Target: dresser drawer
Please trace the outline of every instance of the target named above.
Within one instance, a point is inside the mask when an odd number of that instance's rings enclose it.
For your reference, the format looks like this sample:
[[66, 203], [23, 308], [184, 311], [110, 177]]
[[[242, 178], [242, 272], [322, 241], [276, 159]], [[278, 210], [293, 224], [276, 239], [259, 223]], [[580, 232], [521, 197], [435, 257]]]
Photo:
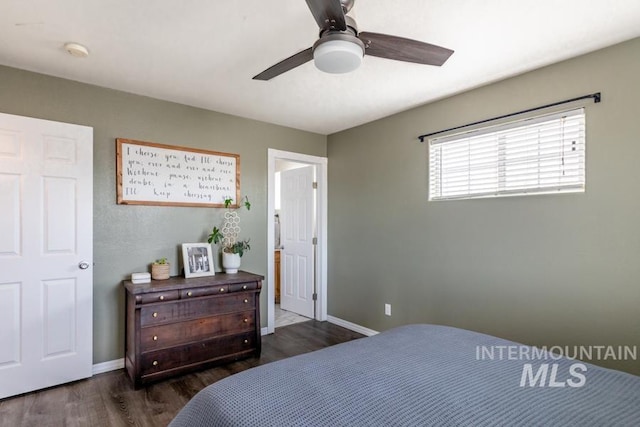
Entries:
[[138, 295], [136, 302], [143, 304], [175, 300], [179, 299], [179, 290], [174, 290], [172, 291], [157, 292]]
[[202, 296], [215, 295], [219, 295], [224, 294], [229, 292], [229, 285], [222, 285], [218, 286], [180, 290], [180, 298], [185, 299]]
[[169, 349], [165, 349], [146, 353], [141, 355], [141, 362], [140, 367], [142, 376], [158, 373], [167, 370], [191, 364], [212, 361], [219, 358], [246, 351], [252, 350], [256, 348], [256, 332], [246, 333], [193, 343]]
[[166, 304], [156, 304], [140, 307], [140, 323], [142, 327], [191, 319], [240, 311], [244, 311], [255, 306], [255, 293], [240, 293], [221, 296], [212, 296], [195, 298], [191, 300], [182, 300]]
[[233, 284], [229, 285], [229, 292], [235, 292], [249, 290], [254, 290], [258, 288], [258, 283], [256, 282], [249, 282], [251, 283]]
[[241, 312], [217, 316], [208, 317], [168, 324], [156, 326], [145, 327], [141, 329], [141, 352], [145, 352], [162, 348], [171, 347], [188, 343], [207, 339], [212, 337], [213, 331], [215, 331], [215, 335], [228, 335], [255, 330], [255, 310]]

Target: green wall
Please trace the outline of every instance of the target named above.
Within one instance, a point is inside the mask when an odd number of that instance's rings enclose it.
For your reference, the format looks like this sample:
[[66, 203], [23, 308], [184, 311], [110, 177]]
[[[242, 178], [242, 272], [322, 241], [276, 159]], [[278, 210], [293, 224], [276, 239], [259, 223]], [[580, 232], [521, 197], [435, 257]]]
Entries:
[[[116, 205], [115, 200], [115, 138], [120, 137], [236, 153], [240, 154], [242, 193], [250, 196], [253, 210], [242, 212], [243, 234], [252, 238], [252, 250], [243, 259], [244, 269], [266, 275], [267, 233], [266, 197], [267, 147], [329, 157], [329, 314], [377, 330], [414, 322], [445, 324], [471, 329], [534, 345], [640, 345], [640, 202], [639, 193], [640, 123], [637, 112], [640, 99], [640, 38], [619, 45], [468, 92], [327, 137], [319, 135], [0, 66], [0, 112], [93, 126], [94, 132], [94, 363], [123, 357], [124, 300], [120, 282], [132, 272], [147, 270], [149, 261], [167, 255], [176, 275], [180, 243], [205, 240], [208, 229], [220, 223], [221, 209]], [[583, 194], [520, 197], [427, 203], [427, 146], [416, 141], [417, 135], [596, 91], [603, 92], [602, 104], [587, 104], [587, 191]], [[605, 361], [605, 365], [640, 374], [640, 363]], [[266, 323], [266, 290], [262, 294], [262, 322]], [[383, 316], [383, 303], [392, 303], [392, 317]]]
[[[411, 322], [443, 324], [474, 330], [533, 345], [640, 345], [640, 130], [640, 38], [635, 40], [495, 83], [328, 137], [329, 177], [329, 314], [379, 331]], [[427, 144], [418, 142], [418, 135], [590, 93], [602, 91], [603, 103], [587, 105], [587, 181], [585, 194], [547, 195], [455, 201], [427, 202]], [[605, 361], [600, 364], [640, 374], [640, 361]], [[392, 303], [392, 317], [384, 316], [384, 303]]]
[[[252, 250], [243, 257], [243, 269], [266, 276], [267, 268], [267, 222], [266, 207], [267, 147], [326, 157], [326, 136], [319, 135], [209, 111], [0, 66], [0, 112], [91, 126], [94, 131], [94, 362], [98, 363], [122, 358], [124, 335], [124, 294], [120, 282], [133, 272], [147, 271], [152, 260], [165, 256], [172, 262], [172, 275], [177, 275], [180, 243], [205, 241], [209, 229], [221, 223], [223, 209], [116, 205], [115, 180], [115, 138], [119, 137], [241, 154], [241, 191], [250, 197], [253, 209], [241, 212], [242, 236], [251, 238]], [[266, 284], [265, 280], [261, 297], [262, 325], [266, 326]]]

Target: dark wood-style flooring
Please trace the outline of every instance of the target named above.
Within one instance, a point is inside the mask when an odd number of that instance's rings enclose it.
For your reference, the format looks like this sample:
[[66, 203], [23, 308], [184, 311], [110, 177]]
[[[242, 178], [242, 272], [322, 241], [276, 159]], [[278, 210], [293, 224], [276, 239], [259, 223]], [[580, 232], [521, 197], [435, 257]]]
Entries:
[[124, 370], [120, 370], [97, 375], [92, 378], [11, 398], [0, 400], [0, 426], [35, 426], [39, 427], [60, 426], [166, 426], [191, 397], [204, 387], [232, 374], [260, 365], [362, 337], [362, 335], [333, 324], [313, 320], [276, 329], [276, 334], [263, 336], [261, 357], [248, 359], [163, 381], [135, 391]]

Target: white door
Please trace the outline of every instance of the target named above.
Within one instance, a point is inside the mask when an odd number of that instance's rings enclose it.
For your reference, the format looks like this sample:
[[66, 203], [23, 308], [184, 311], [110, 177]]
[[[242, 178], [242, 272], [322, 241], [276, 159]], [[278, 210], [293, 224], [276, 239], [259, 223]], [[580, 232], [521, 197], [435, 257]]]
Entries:
[[313, 319], [315, 305], [313, 301], [315, 268], [313, 244], [315, 209], [313, 184], [314, 180], [314, 166], [308, 166], [281, 172], [281, 243], [283, 247], [281, 254], [282, 271], [281, 308]]
[[87, 127], [4, 114], [0, 113], [0, 398], [22, 393], [92, 376], [92, 238], [93, 130]]

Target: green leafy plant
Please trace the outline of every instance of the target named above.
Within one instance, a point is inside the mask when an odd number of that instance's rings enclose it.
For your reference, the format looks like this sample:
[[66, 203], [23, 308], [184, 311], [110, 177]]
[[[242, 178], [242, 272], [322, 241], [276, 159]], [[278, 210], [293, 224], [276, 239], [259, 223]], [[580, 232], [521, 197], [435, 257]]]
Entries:
[[[242, 200], [243, 205], [245, 206], [248, 211], [251, 207], [251, 203], [249, 201], [248, 196], [244, 196]], [[225, 197], [224, 202], [225, 208], [229, 209], [233, 203], [233, 199], [229, 197]]]
[[[244, 252], [250, 250], [250, 239], [245, 239], [240, 241], [236, 241], [230, 244], [223, 244], [221, 248], [223, 252], [230, 253], [237, 253], [242, 257], [244, 254]], [[218, 227], [213, 227], [212, 233], [209, 235], [208, 242], [211, 243], [219, 244], [224, 241], [224, 236], [221, 231]]]
[[167, 259], [163, 257], [163, 258], [158, 259], [153, 262], [153, 264], [158, 265], [163, 265], [168, 264], [168, 263]]
[[[250, 239], [239, 240], [238, 235], [240, 231], [239, 222], [239, 218], [233, 208], [230, 207], [233, 205], [233, 199], [227, 196], [224, 200], [224, 206], [229, 210], [225, 214], [225, 220], [222, 229], [214, 226], [208, 237], [208, 242], [220, 245], [222, 251], [226, 253], [234, 253], [238, 254], [242, 257], [246, 251], [250, 250]], [[248, 211], [252, 207], [247, 196], [242, 199], [242, 204]]]

